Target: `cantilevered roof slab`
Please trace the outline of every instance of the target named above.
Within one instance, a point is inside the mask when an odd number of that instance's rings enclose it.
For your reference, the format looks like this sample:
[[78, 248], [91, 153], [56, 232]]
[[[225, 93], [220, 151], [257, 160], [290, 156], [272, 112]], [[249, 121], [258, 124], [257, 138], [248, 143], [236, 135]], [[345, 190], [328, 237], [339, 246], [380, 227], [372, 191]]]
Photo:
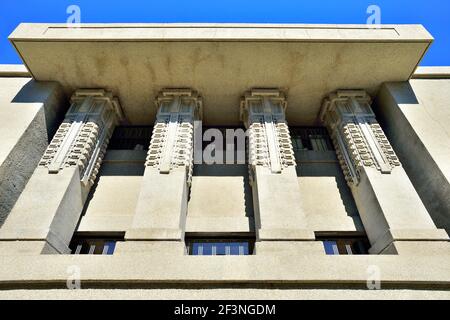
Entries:
[[254, 87], [281, 87], [287, 93], [289, 105], [287, 112], [288, 121], [293, 125], [311, 125], [316, 122], [322, 100], [327, 94], [338, 89], [364, 89], [374, 96], [383, 82], [408, 81], [434, 38], [420, 25], [384, 25], [378, 29], [365, 25], [316, 25], [186, 24], [84, 24], [77, 28], [71, 28], [64, 24], [21, 24], [9, 37], [34, 78], [38, 80], [60, 82], [69, 96], [77, 88], [106, 88], [119, 97], [126, 116], [132, 124], [152, 124], [157, 110], [154, 104], [155, 95], [164, 87], [190, 87], [199, 91], [204, 99], [204, 121], [210, 125], [234, 125], [239, 123], [239, 105], [241, 94]]

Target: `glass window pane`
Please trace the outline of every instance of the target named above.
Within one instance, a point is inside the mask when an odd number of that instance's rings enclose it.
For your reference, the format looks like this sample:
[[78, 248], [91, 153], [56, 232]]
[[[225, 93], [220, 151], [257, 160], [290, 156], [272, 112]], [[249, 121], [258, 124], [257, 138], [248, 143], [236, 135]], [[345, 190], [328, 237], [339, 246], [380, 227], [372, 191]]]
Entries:
[[105, 247], [108, 246], [108, 249], [106, 253], [107, 255], [111, 255], [113, 254], [115, 249], [116, 243], [115, 241], [110, 241], [106, 243]]
[[95, 244], [91, 244], [89, 248], [89, 250], [88, 254], [93, 254], [96, 248]]
[[336, 241], [323, 241], [324, 246], [326, 254], [329, 255], [339, 255], [339, 253]]
[[353, 255], [352, 249], [350, 244], [346, 244], [345, 247], [346, 249], [346, 253], [349, 255]]
[[250, 247], [248, 242], [227, 241], [207, 242], [209, 241], [202, 242], [196, 241], [187, 246], [193, 248], [188, 253], [192, 255], [248, 255], [250, 251]]

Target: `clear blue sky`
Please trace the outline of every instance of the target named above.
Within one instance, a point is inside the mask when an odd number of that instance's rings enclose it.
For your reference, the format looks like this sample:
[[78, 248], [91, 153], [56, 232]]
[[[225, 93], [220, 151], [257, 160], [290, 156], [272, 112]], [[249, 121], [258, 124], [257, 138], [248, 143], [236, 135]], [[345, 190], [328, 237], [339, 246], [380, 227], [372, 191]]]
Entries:
[[8, 36], [20, 22], [57, 22], [66, 23], [68, 16], [66, 10], [69, 5], [78, 5], [81, 10], [81, 23], [110, 22], [247, 22], [270, 23], [366, 23], [368, 16], [366, 12], [369, 5], [378, 5], [381, 9], [381, 24], [423, 24], [435, 38], [435, 42], [423, 61], [421, 65], [432, 66], [443, 65], [450, 66], [450, 0], [307, 0], [274, 0], [270, 1], [264, 0], [255, 1], [237, 0], [162, 0], [158, 1], [146, 0], [107, 1], [102, 0], [0, 0], [0, 63], [22, 63], [7, 40]]

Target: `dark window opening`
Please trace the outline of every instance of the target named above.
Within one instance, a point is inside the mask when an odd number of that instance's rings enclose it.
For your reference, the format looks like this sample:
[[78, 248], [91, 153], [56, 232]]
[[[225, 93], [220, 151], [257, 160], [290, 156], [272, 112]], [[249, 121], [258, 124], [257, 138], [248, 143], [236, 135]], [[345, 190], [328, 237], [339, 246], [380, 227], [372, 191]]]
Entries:
[[333, 234], [316, 234], [316, 240], [323, 242], [324, 250], [327, 255], [367, 255], [370, 247], [370, 243], [366, 236], [356, 232], [353, 236], [351, 233], [345, 234], [335, 233]]
[[109, 143], [108, 148], [110, 150], [148, 150], [152, 134], [153, 128], [152, 126], [119, 126], [115, 128], [115, 129]]
[[124, 241], [124, 233], [113, 233], [92, 235], [86, 234], [76, 233], [72, 239], [69, 247], [71, 251], [71, 254], [78, 254], [101, 255], [111, 255], [114, 253], [117, 242]]
[[290, 127], [290, 131], [293, 148], [294, 152], [305, 151], [333, 151], [334, 149], [330, 138], [326, 128], [322, 127]]
[[205, 256], [214, 256], [237, 255], [253, 255], [255, 237], [238, 237], [240, 236], [232, 237], [221, 236], [215, 237], [191, 237], [185, 241], [188, 255]]

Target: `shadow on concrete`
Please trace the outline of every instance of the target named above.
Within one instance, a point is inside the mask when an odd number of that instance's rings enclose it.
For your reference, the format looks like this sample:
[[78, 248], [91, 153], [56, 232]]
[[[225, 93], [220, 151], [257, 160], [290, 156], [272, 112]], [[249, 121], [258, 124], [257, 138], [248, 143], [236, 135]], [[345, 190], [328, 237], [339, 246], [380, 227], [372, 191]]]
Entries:
[[[408, 120], [402, 110], [407, 110], [407, 108], [426, 108], [426, 105], [418, 106], [421, 104], [414, 90], [409, 82], [397, 82], [393, 83], [387, 83], [383, 85], [373, 104], [373, 108], [378, 120], [401, 162], [409, 178], [433, 221], [438, 228], [443, 229], [450, 235], [450, 185], [438, 164], [430, 153], [427, 147], [418, 135], [417, 131]], [[398, 105], [403, 105], [401, 110]]]
[[50, 142], [63, 119], [69, 107], [69, 100], [64, 93], [59, 83], [55, 82], [44, 82], [31, 80], [25, 84], [12, 100], [13, 103], [42, 103], [44, 107], [45, 122], [47, 127], [47, 132], [48, 142]]
[[[38, 82], [30, 79], [16, 94], [7, 106], [13, 113], [15, 108], [27, 108], [26, 104], [42, 104], [43, 108], [37, 111], [33, 119], [28, 123], [24, 123], [26, 126], [18, 139], [4, 161], [0, 165], [0, 208], [0, 227], [4, 223], [20, 196], [38, 164], [49, 142], [53, 137], [68, 107], [67, 100], [59, 84], [55, 82]], [[29, 110], [34, 113], [36, 109], [34, 108]], [[18, 130], [23, 130], [20, 128], [14, 128]]]
[[[298, 177], [332, 177], [335, 179], [339, 193], [347, 214], [353, 221], [357, 231], [364, 231], [364, 229], [360, 218], [359, 213], [349, 187], [348, 187], [341, 169], [337, 161], [335, 162], [320, 162], [302, 163], [298, 164], [296, 169]], [[326, 196], [324, 193], [323, 197], [324, 201], [326, 201]]]

